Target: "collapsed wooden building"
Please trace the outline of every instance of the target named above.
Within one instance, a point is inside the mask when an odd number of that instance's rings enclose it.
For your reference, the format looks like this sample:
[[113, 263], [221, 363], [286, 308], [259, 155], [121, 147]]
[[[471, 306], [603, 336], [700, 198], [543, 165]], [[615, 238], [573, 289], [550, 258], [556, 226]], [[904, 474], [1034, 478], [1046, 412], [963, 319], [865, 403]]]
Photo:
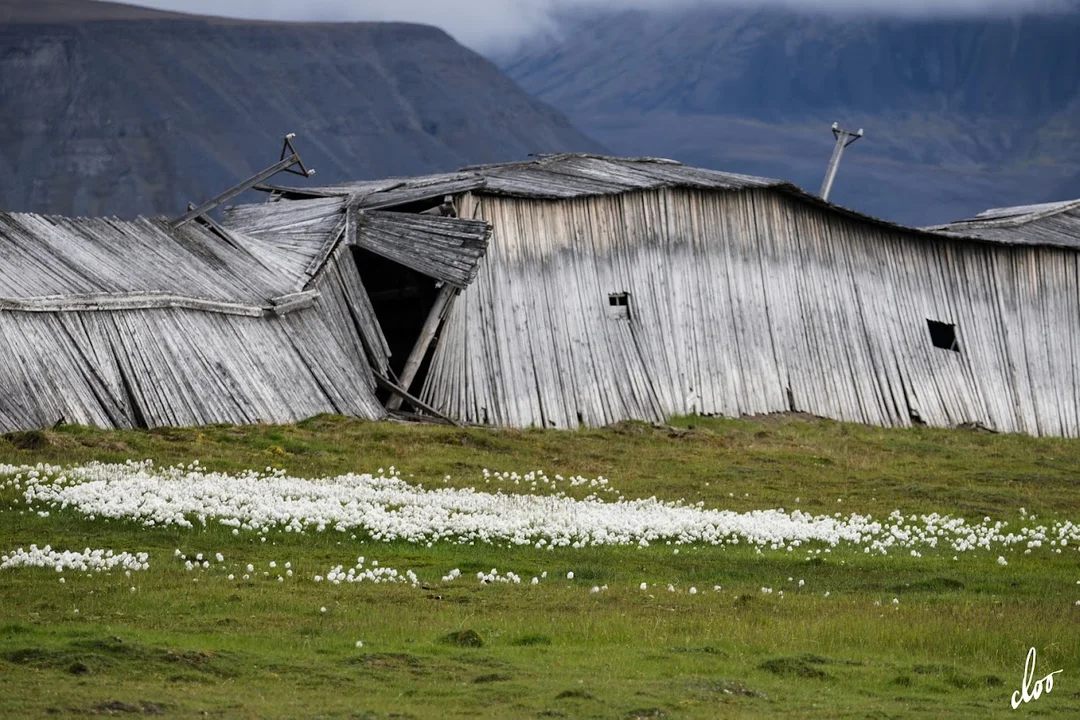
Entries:
[[517, 163], [467, 168], [458, 173], [307, 189], [265, 186], [270, 202], [230, 209], [225, 225], [265, 242], [291, 246], [293, 237], [334, 235], [343, 218], [390, 209], [429, 218], [465, 218], [491, 224], [491, 240], [474, 277], [453, 266], [452, 258], [400, 241], [354, 248], [355, 268], [383, 334], [361, 329], [368, 362], [433, 408], [462, 422], [519, 427], [600, 426], [627, 419], [660, 420], [675, 414], [752, 415], [789, 411], [882, 426], [978, 424], [999, 431], [1074, 437], [1080, 435], [1080, 218], [1077, 203], [997, 212], [943, 228], [904, 228], [828, 204], [789, 183], [693, 168], [666, 160], [554, 155]]
[[264, 240], [229, 231], [206, 219], [178, 226], [165, 220], [77, 219], [0, 213], [0, 431], [42, 428], [64, 422], [106, 427], [143, 427], [292, 422], [325, 412], [375, 419], [386, 416], [365, 345], [379, 334], [356, 332], [376, 323], [365, 293], [355, 282], [350, 251], [353, 243], [386, 243], [421, 232], [430, 243], [445, 239], [467, 247], [464, 256], [477, 260], [487, 240], [487, 224], [389, 213], [369, 213], [362, 217], [343, 214], [337, 227], [314, 236], [292, 235]]
[[185, 221], [84, 219], [0, 213], [0, 431], [37, 428], [63, 421], [109, 428], [291, 422], [325, 412], [377, 419], [399, 410], [403, 399], [417, 411], [459, 422], [514, 427], [601, 426], [628, 419], [659, 421], [676, 414], [737, 416], [792, 411], [881, 426], [977, 424], [997, 431], [1080, 437], [1080, 202], [989, 211], [971, 220], [925, 229], [901, 227], [831, 205], [789, 183], [694, 168], [664, 160], [553, 154], [518, 163], [472, 167], [456, 173], [313, 188], [266, 187], [268, 202], [229, 208], [221, 225], [191, 209]]

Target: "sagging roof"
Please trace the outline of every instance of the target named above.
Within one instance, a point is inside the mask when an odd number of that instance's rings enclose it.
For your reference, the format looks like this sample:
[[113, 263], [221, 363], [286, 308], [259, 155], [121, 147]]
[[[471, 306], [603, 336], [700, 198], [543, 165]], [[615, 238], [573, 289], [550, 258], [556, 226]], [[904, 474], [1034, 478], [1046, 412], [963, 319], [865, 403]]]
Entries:
[[[471, 283], [479, 269], [479, 262], [486, 250], [491, 228], [485, 222], [429, 215], [367, 210], [361, 210], [354, 196], [346, 195], [305, 200], [237, 206], [226, 209], [224, 223], [229, 228], [279, 246], [292, 247], [318, 246], [322, 240], [340, 235], [346, 224], [352, 228], [344, 233], [346, 243], [358, 246], [429, 276], [461, 288]], [[307, 272], [312, 275], [318, 270], [309, 265]]]
[[273, 312], [278, 314], [309, 305], [315, 296], [302, 293], [291, 251], [226, 231], [217, 231], [193, 222], [174, 230], [165, 219], [72, 218], [0, 212], [0, 310], [51, 312], [180, 307], [220, 313], [259, 316]]
[[470, 166], [458, 172], [403, 178], [356, 182], [316, 188], [301, 188], [264, 185], [262, 189], [273, 190], [286, 199], [321, 197], [348, 197], [361, 208], [389, 207], [474, 190], [481, 190], [485, 193], [542, 199], [559, 199], [618, 194], [631, 191], [675, 187], [734, 190], [756, 187], [772, 187], [790, 184], [782, 181], [691, 167], [672, 160], [656, 158], [619, 158], [582, 154], [537, 155], [529, 161]]
[[940, 234], [953, 237], [977, 238], [988, 241], [1011, 244], [1048, 245], [1080, 249], [1080, 199], [1069, 201], [989, 209], [972, 218], [925, 229]]
[[1039, 245], [1080, 249], [1080, 229], [1074, 224], [1076, 202], [995, 210], [988, 213], [1032, 212], [1020, 214], [1031, 219], [1059, 219], [1018, 230], [1027, 220], [1013, 226], [994, 227], [986, 223], [1008, 218], [1004, 216], [926, 228], [908, 227], [830, 203], [788, 181], [704, 169], [661, 158], [621, 158], [582, 154], [549, 154], [518, 162], [470, 166], [454, 173], [358, 182], [314, 188], [263, 185], [259, 187], [282, 199], [323, 198], [345, 198], [361, 209], [397, 207], [470, 191], [494, 195], [553, 200], [578, 198], [666, 188], [679, 188], [726, 191], [770, 189], [849, 218], [883, 228], [905, 232], [929, 239], [949, 238], [1010, 245]]

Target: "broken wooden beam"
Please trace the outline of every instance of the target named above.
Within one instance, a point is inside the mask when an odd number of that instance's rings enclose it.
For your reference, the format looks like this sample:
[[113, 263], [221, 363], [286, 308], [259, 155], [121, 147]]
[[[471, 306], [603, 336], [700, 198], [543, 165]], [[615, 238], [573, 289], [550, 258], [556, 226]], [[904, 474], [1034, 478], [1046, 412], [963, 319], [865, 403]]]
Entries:
[[377, 384], [384, 389], [408, 401], [417, 408], [433, 415], [457, 427], [463, 427], [462, 424], [407, 392], [397, 385], [373, 371], [373, 375]]
[[[431, 309], [413, 348], [400, 375], [401, 386], [406, 391], [411, 390], [411, 385], [419, 370], [446, 311], [450, 303], [457, 292], [457, 288], [447, 283], [444, 283]], [[402, 399], [399, 395], [390, 398], [386, 406], [388, 410], [396, 410], [401, 407]]]

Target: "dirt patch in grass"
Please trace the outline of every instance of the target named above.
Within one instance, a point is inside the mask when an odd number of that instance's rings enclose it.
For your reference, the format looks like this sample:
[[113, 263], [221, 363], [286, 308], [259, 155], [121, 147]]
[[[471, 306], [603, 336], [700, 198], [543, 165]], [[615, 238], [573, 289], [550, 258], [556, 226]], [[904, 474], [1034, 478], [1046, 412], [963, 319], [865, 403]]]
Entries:
[[718, 659], [728, 657], [728, 654], [722, 650], [713, 646], [702, 646], [698, 647], [676, 647], [670, 648], [670, 651], [675, 653], [702, 654], [712, 656]]
[[696, 681], [689, 686], [691, 690], [713, 695], [723, 695], [747, 697], [762, 699], [768, 699], [765, 694], [751, 688], [741, 681], [726, 679], [711, 681]]
[[552, 645], [552, 641], [549, 636], [541, 634], [525, 634], [511, 641], [510, 645], [527, 647], [530, 646], [548, 646]]
[[965, 586], [962, 582], [954, 579], [941, 577], [899, 585], [890, 586], [889, 590], [895, 593], [914, 592], [952, 592], [964, 590]]
[[466, 630], [452, 632], [444, 636], [440, 639], [440, 643], [459, 647], [478, 648], [483, 647], [484, 642], [481, 636], [474, 630], [468, 629]]
[[351, 665], [358, 665], [375, 670], [407, 670], [415, 672], [420, 670], [424, 663], [420, 658], [406, 653], [370, 653], [357, 658], [351, 658], [345, 662]]
[[138, 701], [134, 703], [128, 703], [116, 700], [102, 701], [85, 709], [73, 709], [71, 713], [98, 716], [112, 716], [133, 715], [156, 716], [162, 715], [168, 710], [168, 706], [148, 701]]
[[561, 692], [555, 696], [556, 700], [572, 699], [593, 700], [594, 696], [587, 691], [579, 689], [569, 689]]
[[512, 676], [501, 673], [493, 673], [480, 676], [472, 680], [476, 684], [482, 684], [498, 682], [504, 682], [512, 680]]
[[[809, 662], [805, 657], [792, 657], [790, 658], [779, 658], [766, 661], [759, 665], [759, 669], [781, 676], [809, 679], [829, 679], [833, 676], [815, 665], [822, 663]], [[815, 658], [810, 655], [811, 660]]]
[[13, 432], [3, 435], [4, 439], [14, 447], [18, 449], [35, 451], [50, 448], [73, 448], [76, 444], [65, 436], [50, 430], [32, 430], [28, 431]]
[[73, 640], [65, 647], [47, 649], [38, 647], [21, 648], [0, 654], [0, 658], [13, 664], [46, 669], [60, 670], [72, 675], [86, 675], [125, 665], [137, 665], [142, 669], [153, 668], [164, 669], [178, 665], [207, 674], [223, 677], [234, 677], [235, 673], [219, 661], [223, 658], [215, 652], [165, 649], [148, 647], [114, 637]]

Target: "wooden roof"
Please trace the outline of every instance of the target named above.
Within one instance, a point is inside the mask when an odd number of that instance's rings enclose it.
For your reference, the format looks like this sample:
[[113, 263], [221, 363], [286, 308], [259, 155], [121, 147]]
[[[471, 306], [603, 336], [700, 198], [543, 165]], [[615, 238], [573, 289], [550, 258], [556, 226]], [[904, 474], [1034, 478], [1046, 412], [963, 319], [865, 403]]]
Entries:
[[273, 192], [285, 199], [320, 198], [346, 198], [360, 208], [388, 208], [468, 192], [545, 200], [559, 200], [619, 194], [634, 191], [676, 188], [723, 191], [772, 190], [853, 220], [908, 233], [930, 240], [949, 238], [1012, 245], [1045, 245], [1080, 249], [1080, 231], [1069, 218], [1073, 215], [1058, 216], [1062, 209], [1075, 213], [1077, 203], [1057, 203], [1050, 206], [1004, 209], [987, 212], [1032, 211], [1023, 215], [1029, 220], [1050, 208], [1059, 219], [1039, 231], [991, 230], [986, 218], [945, 226], [922, 228], [904, 226], [825, 201], [790, 182], [699, 168], [662, 158], [623, 158], [581, 154], [536, 155], [528, 161], [465, 167], [458, 172], [307, 188], [264, 185], [259, 188]]
[[973, 237], [988, 241], [1021, 245], [1046, 245], [1080, 249], [1080, 200], [1067, 201], [1032, 205], [989, 209], [970, 219], [959, 221], [927, 229], [937, 233], [954, 237]]
[[0, 310], [50, 311], [166, 307], [182, 307], [233, 314], [260, 315], [280, 307], [294, 308], [305, 277], [302, 271], [306, 260], [318, 253], [325, 238], [307, 245], [282, 246], [223, 230], [219, 231], [191, 222], [175, 230], [163, 219], [72, 218], [26, 214], [0, 213]]

